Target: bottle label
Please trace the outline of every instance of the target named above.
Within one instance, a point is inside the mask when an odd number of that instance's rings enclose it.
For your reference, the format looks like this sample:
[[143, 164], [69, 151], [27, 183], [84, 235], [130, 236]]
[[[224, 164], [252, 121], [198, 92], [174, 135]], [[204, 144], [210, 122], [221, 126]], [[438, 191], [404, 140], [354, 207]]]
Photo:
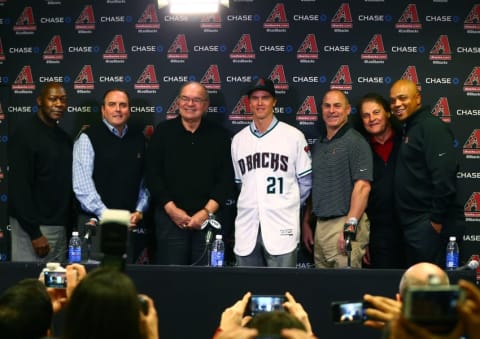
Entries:
[[447, 253], [446, 260], [446, 268], [449, 269], [453, 269], [458, 268], [458, 254], [456, 253]]
[[76, 247], [70, 246], [69, 249], [68, 258], [69, 256], [69, 262], [72, 263], [80, 263], [81, 261], [81, 247]]
[[211, 255], [211, 260], [210, 262], [212, 267], [221, 267], [223, 266], [224, 256], [224, 252], [222, 251], [212, 250]]

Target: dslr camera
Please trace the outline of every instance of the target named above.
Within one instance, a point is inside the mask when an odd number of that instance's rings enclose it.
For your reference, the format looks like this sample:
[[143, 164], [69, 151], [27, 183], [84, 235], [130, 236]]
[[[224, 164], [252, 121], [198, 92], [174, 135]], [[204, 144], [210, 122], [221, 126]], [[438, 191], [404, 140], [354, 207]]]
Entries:
[[465, 292], [458, 285], [447, 286], [431, 285], [425, 286], [413, 286], [408, 288], [405, 292], [402, 309], [403, 317], [421, 326], [426, 328], [435, 333], [448, 333], [453, 329], [458, 320], [457, 305], [461, 303], [465, 300]]

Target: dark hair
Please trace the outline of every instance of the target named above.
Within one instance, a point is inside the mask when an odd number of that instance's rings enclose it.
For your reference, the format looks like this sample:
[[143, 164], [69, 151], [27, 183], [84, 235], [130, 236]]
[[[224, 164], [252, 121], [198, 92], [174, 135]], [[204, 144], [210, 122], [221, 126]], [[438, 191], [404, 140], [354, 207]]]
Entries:
[[63, 84], [59, 82], [46, 82], [41, 88], [39, 92], [39, 97], [44, 98], [48, 95], [50, 89], [54, 87], [59, 87], [63, 88]]
[[260, 313], [254, 316], [245, 326], [249, 328], [253, 328], [257, 329], [259, 335], [280, 335], [282, 329], [287, 328], [295, 328], [300, 329], [306, 331], [304, 324], [297, 318], [291, 314], [287, 312], [283, 311], [274, 311], [268, 312]]
[[125, 89], [121, 88], [113, 88], [106, 90], [103, 95], [102, 101], [102, 105], [106, 104], [105, 103], [105, 99], [108, 94], [112, 92], [121, 92], [125, 94], [127, 98], [129, 104], [130, 102], [130, 96], [128, 92]]
[[[356, 107], [357, 114], [350, 115], [350, 121], [353, 127], [360, 132], [364, 136], [368, 137], [368, 133], [365, 129], [361, 117], [361, 109], [362, 105], [366, 102], [373, 102], [378, 104], [382, 106], [385, 112], [391, 112], [390, 103], [381, 95], [377, 93], [371, 93], [366, 94], [362, 97]], [[393, 129], [398, 133], [401, 134], [401, 124], [395, 116], [391, 115], [388, 120]]]
[[356, 108], [357, 108], [358, 115], [359, 114], [361, 114], [361, 108], [364, 102], [374, 102], [382, 106], [383, 108], [386, 112], [390, 112], [391, 111], [389, 102], [381, 95], [377, 93], [368, 93], [362, 97]]
[[15, 338], [30, 339], [46, 336], [52, 322], [53, 310], [51, 300], [43, 283], [36, 279], [24, 279], [7, 289], [0, 297], [0, 335], [5, 338]]
[[83, 279], [74, 290], [67, 308], [64, 330], [62, 338], [69, 339], [100, 339], [109, 338], [138, 339], [142, 338], [140, 327], [140, 308], [136, 289], [130, 278], [122, 272], [114, 269], [101, 267], [94, 270]]

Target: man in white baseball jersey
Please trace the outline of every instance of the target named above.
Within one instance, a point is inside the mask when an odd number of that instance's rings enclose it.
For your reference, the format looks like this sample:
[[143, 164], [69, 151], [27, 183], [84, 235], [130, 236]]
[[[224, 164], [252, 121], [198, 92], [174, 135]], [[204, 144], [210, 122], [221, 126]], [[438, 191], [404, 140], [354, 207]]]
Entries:
[[277, 101], [273, 81], [261, 77], [248, 92], [251, 111], [253, 115], [253, 121], [234, 136], [231, 149], [236, 182], [240, 187], [240, 193], [237, 204], [237, 216], [235, 222], [235, 240], [234, 251], [238, 266], [296, 267], [297, 251], [300, 235], [300, 206], [308, 196], [311, 188], [311, 160], [309, 147], [302, 132], [286, 123], [278, 121], [274, 114], [274, 107]]

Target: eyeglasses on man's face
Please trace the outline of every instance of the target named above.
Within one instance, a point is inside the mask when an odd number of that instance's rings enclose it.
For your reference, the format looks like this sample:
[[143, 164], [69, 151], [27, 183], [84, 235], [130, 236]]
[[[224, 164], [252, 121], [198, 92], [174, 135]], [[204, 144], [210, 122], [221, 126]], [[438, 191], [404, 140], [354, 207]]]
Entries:
[[206, 99], [204, 98], [196, 97], [192, 98], [185, 96], [179, 96], [179, 100], [183, 103], [188, 103], [193, 102], [195, 104], [199, 104], [206, 101]]

